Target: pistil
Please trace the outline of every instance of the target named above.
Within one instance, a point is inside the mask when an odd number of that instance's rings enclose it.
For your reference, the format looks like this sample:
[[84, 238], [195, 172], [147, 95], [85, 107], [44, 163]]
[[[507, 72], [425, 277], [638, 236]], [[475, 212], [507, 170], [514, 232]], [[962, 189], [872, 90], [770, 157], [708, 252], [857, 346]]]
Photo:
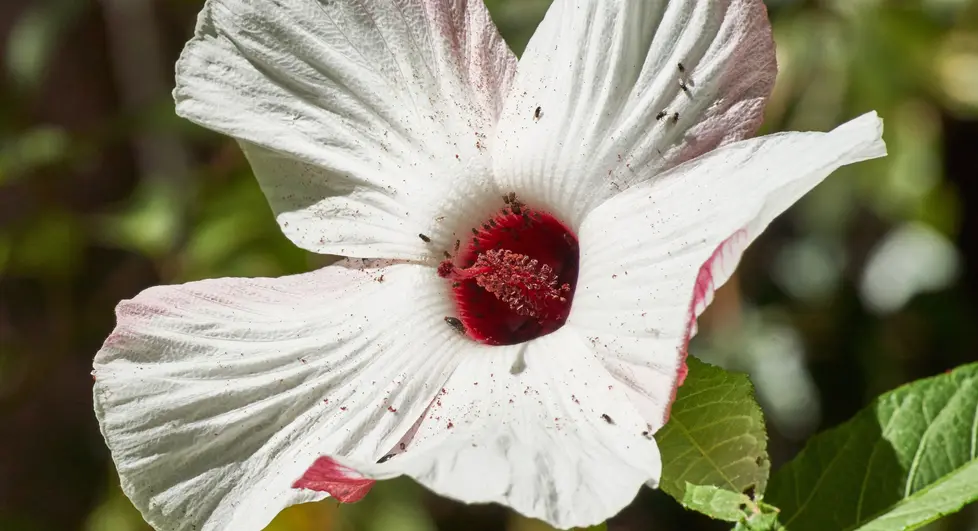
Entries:
[[572, 232], [550, 214], [532, 209], [511, 193], [503, 196], [505, 205], [497, 215], [472, 230], [473, 236], [468, 244], [440, 264], [437, 275], [451, 282], [464, 332], [471, 338], [484, 343], [502, 345], [523, 342], [552, 332], [562, 326], [569, 314], [577, 277], [579, 259], [577, 241]]
[[448, 259], [440, 265], [438, 272], [442, 278], [459, 281], [473, 279], [481, 287], [506, 304], [519, 315], [542, 319], [550, 318], [561, 309], [553, 306], [561, 306], [569, 301], [566, 296], [572, 290], [569, 283], [560, 284], [558, 277], [552, 267], [528, 256], [503, 249], [481, 252], [472, 267], [458, 268]]

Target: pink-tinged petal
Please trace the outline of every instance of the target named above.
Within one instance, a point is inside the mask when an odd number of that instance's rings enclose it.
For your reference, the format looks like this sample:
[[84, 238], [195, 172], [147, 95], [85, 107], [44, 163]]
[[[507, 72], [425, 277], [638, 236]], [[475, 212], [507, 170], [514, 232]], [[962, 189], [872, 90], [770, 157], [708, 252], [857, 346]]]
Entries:
[[349, 502], [368, 490], [366, 479], [342, 468], [324, 468], [321, 455], [375, 463], [412, 429], [454, 369], [459, 351], [468, 343], [443, 322], [453, 309], [442, 284], [428, 267], [404, 264], [364, 263], [356, 260], [306, 274], [280, 278], [222, 279], [151, 288], [118, 306], [118, 325], [94, 359], [94, 403], [101, 429], [118, 470], [123, 489], [150, 524], [160, 530], [261, 530], [283, 507], [332, 495]]
[[431, 232], [449, 197], [465, 197], [455, 189], [490, 189], [488, 148], [501, 106], [515, 72], [516, 60], [495, 28], [481, 0], [207, 0], [199, 17], [196, 32], [177, 63], [177, 84], [174, 93], [178, 114], [204, 126], [239, 139], [284, 233], [298, 245], [317, 252], [366, 257], [415, 258], [429, 252], [416, 235]]
[[343, 503], [354, 503], [364, 498], [376, 482], [370, 479], [364, 478], [354, 471], [340, 464], [330, 457], [324, 456], [317, 459], [310, 468], [305, 471], [302, 476], [292, 484], [293, 488], [306, 489], [328, 493], [332, 497]]
[[688, 342], [695, 330], [695, 320], [712, 300], [715, 290], [729, 279], [748, 245], [779, 215], [839, 166], [885, 155], [881, 121], [871, 112], [828, 133], [784, 133], [731, 144], [667, 172], [652, 182], [635, 187], [607, 201], [586, 217], [579, 234], [582, 254], [579, 281], [568, 323], [592, 339], [601, 362], [628, 390], [630, 397], [654, 431], [664, 424], [676, 390], [685, 375], [685, 359]]
[[384, 478], [406, 474], [438, 494], [468, 503], [498, 503], [559, 528], [584, 527], [605, 521], [631, 502], [643, 483], [657, 483], [661, 470], [659, 451], [642, 416], [630, 402], [623, 386], [611, 377], [592, 352], [591, 340], [567, 326], [525, 344], [505, 347], [487, 347], [467, 354], [424, 416], [415, 434], [405, 440], [405, 451], [379, 464], [357, 464], [356, 469], [369, 477]]
[[774, 45], [765, 7], [761, 0], [688, 1], [682, 0], [556, 0], [521, 58], [516, 79], [499, 124], [494, 151], [494, 172], [502, 189], [520, 191], [530, 203], [549, 205], [574, 225], [603, 200], [712, 149], [748, 137], [758, 128], [776, 73]]
[[697, 331], [697, 319], [713, 301], [716, 289], [728, 280], [732, 275], [742, 255], [753, 239], [745, 229], [737, 231], [721, 243], [699, 269], [695, 281], [687, 318], [688, 322], [675, 380], [663, 420], [663, 425], [668, 421], [672, 404], [676, 399], [678, 388], [682, 386], [688, 373], [688, 367], [686, 361], [688, 354], [688, 344]]

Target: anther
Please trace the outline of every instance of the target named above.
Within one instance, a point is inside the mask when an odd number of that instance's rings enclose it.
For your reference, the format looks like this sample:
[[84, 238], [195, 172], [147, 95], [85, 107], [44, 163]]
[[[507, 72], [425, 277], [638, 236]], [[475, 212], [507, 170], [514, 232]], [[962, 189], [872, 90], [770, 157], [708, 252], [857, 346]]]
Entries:
[[438, 266], [437, 273], [441, 278], [448, 278], [455, 269], [455, 265], [449, 260], [445, 260]]
[[505, 206], [494, 215], [471, 228], [473, 235], [463, 242], [456, 241], [456, 252], [437, 266], [437, 275], [449, 282], [458, 307], [458, 317], [445, 317], [446, 323], [455, 331], [474, 341], [495, 345], [516, 344], [554, 331], [563, 325], [569, 313], [578, 266], [578, 246], [575, 238], [560, 222], [544, 212], [529, 208], [514, 192], [505, 192], [501, 197]]
[[507, 250], [491, 250], [480, 254], [472, 266], [464, 269], [459, 268], [449, 261], [444, 262], [438, 266], [438, 273], [440, 277], [458, 281], [474, 279], [478, 285], [506, 304], [519, 315], [543, 319], [548, 317], [555, 303], [563, 304], [567, 300], [564, 294], [570, 291], [569, 283], [558, 285], [558, 276], [549, 265], [541, 265], [538, 260]]

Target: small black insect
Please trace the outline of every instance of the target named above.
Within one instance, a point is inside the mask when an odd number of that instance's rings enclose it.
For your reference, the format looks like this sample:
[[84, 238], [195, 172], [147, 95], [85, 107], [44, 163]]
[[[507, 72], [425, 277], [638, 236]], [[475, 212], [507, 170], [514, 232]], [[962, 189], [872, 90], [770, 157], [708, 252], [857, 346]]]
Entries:
[[542, 117], [543, 111], [542, 113], [542, 108], [538, 106], [535, 110], [534, 113], [534, 119], [539, 121]]
[[457, 239], [454, 245], [454, 251], [457, 252], [459, 251], [460, 247], [460, 241], [461, 240]]
[[452, 258], [451, 254], [447, 251], [443, 251], [443, 255], [446, 259], [450, 259]]
[[677, 65], [678, 69], [680, 73], [685, 73], [686, 69], [682, 62], [679, 62]]
[[687, 96], [691, 96], [691, 93], [688, 85], [686, 81], [680, 79], [679, 84], [681, 89]]
[[613, 425], [615, 424], [612, 418], [608, 415], [603, 413], [601, 416], [602, 419], [609, 424]]
[[430, 237], [422, 233], [418, 235], [421, 240], [426, 243], [430, 243], [431, 241]]
[[655, 119], [658, 121], [665, 117], [668, 113], [665, 111], [661, 111], [656, 115]]
[[396, 455], [397, 454], [388, 454], [380, 458], [377, 462], [378, 464], [383, 463], [387, 461]]
[[464, 325], [460, 319], [454, 317], [446, 316], [444, 319], [446, 323], [450, 326], [457, 332], [464, 335], [466, 330]]
[[679, 119], [679, 112], [674, 112], [671, 118], [672, 123], [677, 123]]

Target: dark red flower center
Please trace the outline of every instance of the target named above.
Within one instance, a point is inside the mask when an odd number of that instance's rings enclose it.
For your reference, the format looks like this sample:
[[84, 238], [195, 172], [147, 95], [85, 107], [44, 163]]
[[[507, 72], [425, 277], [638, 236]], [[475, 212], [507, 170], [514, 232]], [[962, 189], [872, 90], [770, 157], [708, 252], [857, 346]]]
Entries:
[[552, 332], [562, 327], [569, 314], [578, 274], [579, 254], [577, 239], [565, 225], [548, 213], [529, 208], [511, 193], [503, 197], [506, 206], [480, 227], [472, 229], [472, 237], [457, 243], [456, 255], [439, 265], [438, 275], [451, 281], [463, 331], [474, 340], [493, 345], [517, 344]]

